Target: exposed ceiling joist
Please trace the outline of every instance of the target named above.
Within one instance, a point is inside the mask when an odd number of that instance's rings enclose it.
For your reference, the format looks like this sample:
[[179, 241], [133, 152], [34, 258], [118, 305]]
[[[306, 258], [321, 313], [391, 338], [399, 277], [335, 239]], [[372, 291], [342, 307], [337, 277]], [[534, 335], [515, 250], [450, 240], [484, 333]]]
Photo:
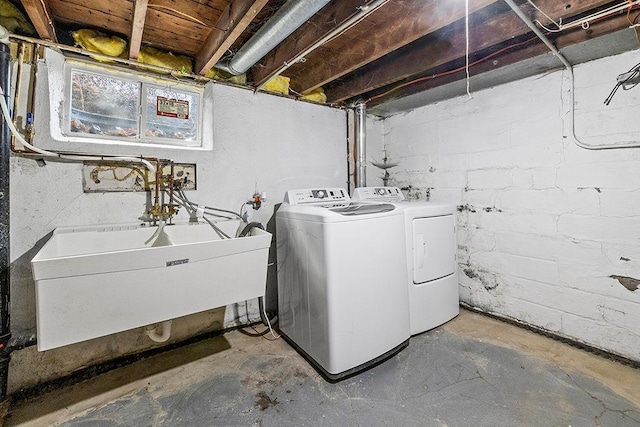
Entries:
[[[284, 75], [290, 78], [289, 89], [296, 93], [307, 93], [321, 86], [331, 103], [349, 103], [355, 99], [376, 97], [370, 106], [392, 100], [389, 109], [416, 106], [413, 100], [437, 98], [457, 85], [448, 85], [424, 97], [414, 97], [404, 102], [394, 100], [465, 78], [464, 67], [467, 48], [465, 6], [469, 5], [469, 50], [472, 76], [487, 70], [498, 70], [492, 74], [475, 79], [479, 86], [509, 81], [510, 72], [499, 69], [505, 62], [529, 60], [518, 73], [522, 76], [547, 70], [554, 62], [544, 55], [533, 61], [531, 56], [546, 52], [506, 3], [495, 0], [356, 0], [333, 0], [320, 10], [251, 68], [248, 78], [255, 89], [286, 68]], [[288, 0], [21, 0], [40, 37], [49, 40], [64, 39], [69, 40], [68, 32], [80, 28], [91, 28], [129, 39], [129, 56], [135, 59], [144, 45], [186, 56], [193, 61], [195, 73], [203, 75], [231, 50], [238, 51], [267, 22], [277, 15]], [[559, 46], [572, 40], [594, 38], [625, 26], [635, 28], [611, 37], [622, 46], [617, 52], [639, 48], [634, 44], [632, 31], [640, 32], [640, 0], [517, 0], [524, 13], [539, 24]], [[602, 57], [608, 51], [602, 37], [600, 42], [579, 45], [580, 61]], [[585, 31], [581, 27], [585, 18], [592, 26]]]
[[136, 60], [140, 51], [141, 44], [147, 10], [148, 0], [135, 0], [132, 22], [132, 27], [130, 39], [129, 59]]
[[[217, 28], [212, 29], [203, 46], [195, 60], [195, 69], [196, 73], [203, 75], [212, 68], [215, 64], [233, 44], [265, 5], [267, 4], [268, 0], [237, 0], [230, 3], [216, 25]], [[222, 32], [218, 29], [224, 29]]]
[[[318, 49], [314, 55], [308, 58], [303, 67], [295, 67], [299, 72], [293, 80], [292, 86], [297, 92], [304, 93], [326, 84], [427, 34], [445, 26], [465, 16], [465, 2], [443, 2], [439, 0], [424, 0], [422, 1], [392, 1], [381, 7], [376, 13], [357, 25], [351, 30], [353, 37], [342, 37], [326, 45], [336, 52], [340, 52], [340, 56], [332, 57], [325, 49]], [[474, 11], [495, 2], [497, 0], [470, 0], [470, 11]]]
[[40, 38], [52, 41], [57, 42], [56, 32], [53, 24], [47, 0], [22, 0], [22, 3], [28, 15]]
[[[457, 73], [452, 73], [434, 79], [427, 77], [439, 75], [457, 67], [461, 68], [462, 60], [457, 60], [426, 71], [422, 73], [427, 79], [394, 91], [384, 96], [373, 99], [367, 103], [368, 108], [385, 103], [390, 100], [402, 98], [418, 92], [422, 92], [440, 86], [460, 80], [464, 78], [464, 70], [460, 69]], [[533, 40], [529, 43], [524, 44], [516, 43], [513, 49], [492, 57], [488, 60], [479, 62], [471, 68], [471, 76], [495, 70], [530, 58], [549, 53], [549, 48], [532, 35]], [[565, 32], [551, 38], [555, 45], [561, 49], [630, 27], [626, 16], [615, 16], [615, 17], [592, 23], [587, 31], [580, 28]], [[373, 97], [384, 93], [384, 89], [368, 94]], [[556, 67], [561, 68], [562, 64], [558, 59]], [[535, 72], [543, 72], [547, 70], [542, 69]]]
[[258, 87], [262, 85], [275, 75], [276, 71], [282, 66], [291, 62], [299, 53], [304, 51], [329, 34], [332, 30], [345, 22], [357, 13], [360, 8], [371, 2], [371, 0], [343, 0], [331, 2], [323, 8], [304, 25], [296, 30], [283, 42], [261, 60], [253, 69], [253, 75], [254, 85]]
[[[347, 78], [341, 80], [340, 84], [325, 89], [329, 102], [340, 102], [394, 83], [465, 56], [466, 50], [466, 39], [463, 19], [451, 25], [434, 32], [415, 42], [404, 47], [361, 68]], [[528, 33], [530, 29], [509, 9], [501, 3], [496, 3], [470, 16], [470, 53], [479, 52], [491, 46], [500, 44]], [[570, 9], [556, 0], [537, 0], [536, 5], [555, 21], [583, 13], [593, 7], [605, 4], [610, 0], [597, 0], [587, 5], [585, 1], [575, 3]], [[545, 23], [549, 20], [544, 17], [540, 17]], [[538, 13], [533, 9], [531, 13]]]

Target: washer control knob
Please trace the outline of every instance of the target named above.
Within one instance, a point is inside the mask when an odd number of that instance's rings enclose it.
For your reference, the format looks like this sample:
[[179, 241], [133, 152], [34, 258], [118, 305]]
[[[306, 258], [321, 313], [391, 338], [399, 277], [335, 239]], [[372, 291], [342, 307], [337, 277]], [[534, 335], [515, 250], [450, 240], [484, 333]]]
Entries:
[[326, 195], [326, 194], [323, 190], [319, 190], [317, 193], [317, 198], [320, 198], [321, 199], [325, 197]]
[[382, 195], [386, 194], [385, 193], [385, 189], [383, 188], [379, 188], [376, 190], [377, 194]]

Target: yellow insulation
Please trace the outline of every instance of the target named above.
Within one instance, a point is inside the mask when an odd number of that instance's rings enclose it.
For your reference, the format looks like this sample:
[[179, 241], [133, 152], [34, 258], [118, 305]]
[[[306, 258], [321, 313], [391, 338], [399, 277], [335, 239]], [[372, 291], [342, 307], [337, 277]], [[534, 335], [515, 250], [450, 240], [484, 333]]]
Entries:
[[289, 94], [289, 86], [290, 78], [282, 76], [275, 76], [266, 83], [264, 85], [262, 88], [267, 91], [275, 92], [280, 93], [287, 95]]
[[7, 0], [0, 0], [0, 24], [4, 27], [11, 33], [17, 33], [30, 36], [35, 34], [35, 29], [24, 16], [12, 3]]
[[142, 47], [138, 56], [138, 62], [168, 68], [179, 72], [192, 74], [193, 70], [192, 61], [189, 57], [181, 55], [176, 55], [170, 52], [164, 52], [151, 47]]
[[[75, 43], [84, 49], [94, 52], [116, 57], [119, 57], [126, 53], [127, 42], [121, 38], [116, 36], [110, 36], [94, 30], [86, 29], [82, 29], [72, 33]], [[103, 62], [108, 62], [108, 60], [95, 57], [93, 59]]]
[[236, 84], [241, 85], [246, 85], [247, 81], [247, 77], [246, 74], [234, 75], [227, 73], [221, 70], [218, 70], [212, 67], [205, 75], [207, 78], [219, 80]]
[[301, 96], [300, 99], [302, 99], [316, 102], [321, 103], [326, 103], [327, 99], [327, 97], [322, 87], [319, 87]]

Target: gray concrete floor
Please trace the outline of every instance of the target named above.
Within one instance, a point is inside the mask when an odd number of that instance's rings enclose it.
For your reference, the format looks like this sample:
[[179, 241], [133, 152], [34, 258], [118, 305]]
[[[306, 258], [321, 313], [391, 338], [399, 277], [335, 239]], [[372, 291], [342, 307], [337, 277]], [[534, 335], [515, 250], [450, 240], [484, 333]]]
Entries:
[[409, 347], [377, 367], [336, 384], [328, 384], [283, 340], [269, 341], [235, 332], [160, 355], [105, 374], [80, 384], [56, 391], [11, 408], [5, 423], [10, 426], [259, 426], [525, 426], [640, 426], [640, 371], [472, 312], [462, 311], [461, 315], [444, 326], [412, 338]]

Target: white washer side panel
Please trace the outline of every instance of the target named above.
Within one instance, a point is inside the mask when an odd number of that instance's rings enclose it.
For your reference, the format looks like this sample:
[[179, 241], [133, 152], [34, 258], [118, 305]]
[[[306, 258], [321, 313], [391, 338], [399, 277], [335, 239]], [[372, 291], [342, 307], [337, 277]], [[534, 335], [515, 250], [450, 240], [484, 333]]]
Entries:
[[[278, 305], [279, 327], [282, 331], [307, 353], [312, 354], [312, 341], [328, 342], [326, 311], [326, 265], [322, 224], [276, 217], [277, 237], [278, 283]], [[328, 351], [325, 350], [324, 358], [328, 358]]]
[[414, 218], [412, 224], [413, 234], [413, 283], [418, 284], [441, 278], [454, 273], [456, 269], [455, 250], [455, 227], [453, 214], [438, 217]]

